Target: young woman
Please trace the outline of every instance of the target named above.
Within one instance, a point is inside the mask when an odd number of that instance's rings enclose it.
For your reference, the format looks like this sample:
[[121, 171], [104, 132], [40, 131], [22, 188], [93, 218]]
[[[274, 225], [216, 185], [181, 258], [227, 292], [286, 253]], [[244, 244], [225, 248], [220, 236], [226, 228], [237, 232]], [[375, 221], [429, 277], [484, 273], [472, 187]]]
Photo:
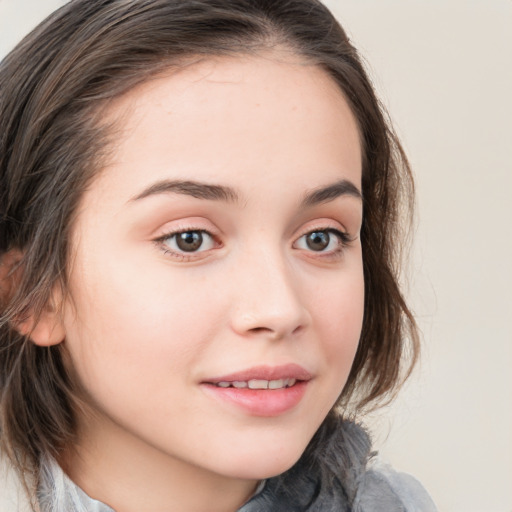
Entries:
[[417, 356], [415, 324], [397, 285], [403, 209], [411, 206], [413, 185], [407, 162], [379, 104], [355, 50], [328, 10], [317, 0], [73, 0], [44, 22], [1, 63], [0, 74], [0, 227], [1, 289], [0, 364], [2, 465], [0, 510], [81, 511], [364, 511], [435, 510], [431, 500], [415, 480], [374, 463], [368, 434], [348, 418], [393, 396]]

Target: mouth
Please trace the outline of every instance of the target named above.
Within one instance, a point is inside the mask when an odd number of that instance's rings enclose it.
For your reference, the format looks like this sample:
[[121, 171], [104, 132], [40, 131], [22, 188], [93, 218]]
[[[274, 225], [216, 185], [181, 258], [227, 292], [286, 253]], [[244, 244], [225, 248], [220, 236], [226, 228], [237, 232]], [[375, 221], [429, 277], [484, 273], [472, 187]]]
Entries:
[[289, 388], [294, 386], [299, 382], [306, 382], [311, 380], [312, 376], [308, 371], [298, 364], [285, 364], [287, 365], [273, 366], [263, 365], [206, 380], [202, 383], [222, 388], [250, 389], [255, 390], [273, 390]]
[[299, 404], [307, 390], [308, 384], [312, 379], [312, 375], [299, 365], [291, 364], [277, 367], [263, 366], [255, 367], [231, 374], [205, 380], [201, 384], [203, 389], [210, 395], [234, 407], [238, 410], [253, 416], [261, 416], [268, 417], [281, 415], [294, 408]]
[[287, 388], [294, 386], [297, 382], [297, 379], [293, 378], [288, 378], [284, 379], [271, 380], [257, 379], [253, 379], [246, 381], [222, 381], [215, 383], [211, 383], [214, 385], [221, 388], [227, 388], [231, 387], [239, 389], [244, 389], [246, 388], [256, 390], [264, 390], [268, 389], [273, 390]]

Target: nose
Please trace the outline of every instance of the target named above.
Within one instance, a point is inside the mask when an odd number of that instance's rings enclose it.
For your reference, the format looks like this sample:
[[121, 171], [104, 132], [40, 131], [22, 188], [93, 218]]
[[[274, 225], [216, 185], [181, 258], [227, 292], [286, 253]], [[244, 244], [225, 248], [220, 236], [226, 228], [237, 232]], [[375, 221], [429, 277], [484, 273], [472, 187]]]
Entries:
[[280, 256], [266, 254], [249, 258], [244, 264], [239, 266], [234, 274], [234, 286], [236, 290], [234, 296], [231, 321], [233, 330], [241, 336], [262, 337], [275, 340], [286, 338], [297, 334], [307, 326], [310, 320], [309, 312], [304, 298], [299, 276], [284, 259]]

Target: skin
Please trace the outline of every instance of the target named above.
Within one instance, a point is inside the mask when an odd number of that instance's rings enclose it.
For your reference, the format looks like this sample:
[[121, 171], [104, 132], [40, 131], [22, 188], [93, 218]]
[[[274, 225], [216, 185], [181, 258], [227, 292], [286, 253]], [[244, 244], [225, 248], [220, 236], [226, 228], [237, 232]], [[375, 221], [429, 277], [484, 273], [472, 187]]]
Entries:
[[[356, 122], [338, 86], [319, 68], [276, 53], [267, 55], [209, 59], [145, 83], [111, 104], [104, 116], [121, 127], [111, 161], [84, 194], [74, 227], [72, 267], [69, 271], [69, 296], [61, 305], [61, 314], [53, 325], [45, 316], [35, 332], [38, 344], [61, 343], [84, 391], [85, 409], [79, 415], [78, 441], [60, 461], [73, 480], [92, 496], [120, 511], [234, 511], [250, 497], [260, 480], [281, 473], [294, 464], [337, 399], [347, 379], [360, 336], [363, 314], [363, 275], [360, 236], [363, 203], [357, 194], [338, 192], [337, 198], [304, 205], [304, 196], [344, 180], [361, 190], [361, 153]], [[203, 381], [259, 365], [272, 366], [297, 363], [311, 374], [301, 401], [281, 414], [266, 416], [251, 413], [208, 392]], [[154, 184], [182, 180], [227, 187], [238, 197], [204, 199], [183, 192], [156, 190]], [[172, 232], [201, 230], [204, 242], [196, 252], [181, 253]], [[305, 234], [319, 230], [330, 244], [322, 250], [310, 249]], [[331, 229], [348, 234], [345, 243]]]

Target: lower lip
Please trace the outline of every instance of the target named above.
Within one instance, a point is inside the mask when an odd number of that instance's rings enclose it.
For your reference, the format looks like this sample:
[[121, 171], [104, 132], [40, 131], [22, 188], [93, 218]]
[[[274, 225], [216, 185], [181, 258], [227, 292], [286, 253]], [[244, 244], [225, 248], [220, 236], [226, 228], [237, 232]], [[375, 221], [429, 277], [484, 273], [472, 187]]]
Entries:
[[223, 388], [210, 384], [203, 384], [202, 386], [205, 391], [224, 401], [232, 404], [254, 416], [271, 417], [278, 416], [287, 412], [299, 404], [305, 393], [308, 381], [301, 381], [290, 387], [278, 389], [260, 389], [238, 388], [231, 387], [227, 388]]

